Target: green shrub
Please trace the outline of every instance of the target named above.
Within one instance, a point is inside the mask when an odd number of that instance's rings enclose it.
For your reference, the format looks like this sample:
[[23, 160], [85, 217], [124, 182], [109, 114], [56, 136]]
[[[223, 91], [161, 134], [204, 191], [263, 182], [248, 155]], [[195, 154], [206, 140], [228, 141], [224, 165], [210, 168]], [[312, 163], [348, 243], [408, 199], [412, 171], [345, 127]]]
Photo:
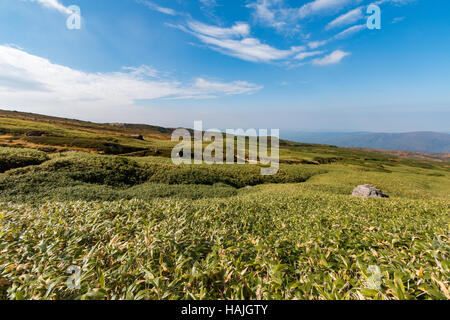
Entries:
[[[248, 165], [225, 165], [221, 166], [193, 165], [185, 165], [179, 166], [160, 162], [141, 164], [129, 158], [114, 156], [104, 156], [78, 153], [58, 156], [42, 165], [12, 170], [5, 176], [0, 177], [0, 190], [3, 190], [0, 199], [17, 199], [17, 201], [31, 197], [35, 199], [54, 199], [60, 190], [64, 195], [61, 199], [105, 200], [114, 199], [130, 199], [129, 193], [115, 192], [135, 186], [135, 190], [139, 190], [147, 194], [146, 199], [150, 195], [143, 186], [139, 189], [139, 185], [146, 183], [160, 186], [155, 190], [168, 196], [182, 193], [180, 188], [168, 187], [161, 189], [163, 185], [190, 185], [213, 186], [217, 184], [222, 184], [231, 187], [224, 190], [226, 196], [233, 193], [235, 188], [240, 188], [268, 183], [284, 183], [303, 182], [315, 175], [326, 172], [314, 166], [290, 166], [282, 167], [276, 176], [261, 176], [259, 167]], [[199, 198], [201, 193], [207, 197], [211, 187], [207, 190], [202, 187], [199, 195], [197, 187], [182, 187], [188, 198]], [[96, 192], [89, 192], [94, 188], [93, 184], [106, 187], [95, 197]], [[67, 197], [71, 187], [76, 187], [73, 191], [81, 197]], [[77, 192], [86, 185], [87, 196], [81, 196], [82, 192]], [[214, 188], [214, 193], [222, 188]], [[64, 192], [60, 188], [67, 188]], [[195, 190], [193, 194], [188, 190]], [[107, 196], [108, 192], [111, 192], [111, 196]]]
[[247, 165], [213, 166], [202, 165], [176, 166], [172, 164], [160, 163], [140, 164], [129, 158], [113, 156], [102, 156], [79, 153], [59, 156], [39, 166], [15, 169], [0, 177], [0, 201], [29, 202], [49, 200], [64, 201], [72, 200], [107, 201], [136, 198], [145, 200], [164, 197], [171, 197], [193, 199], [219, 197], [228, 197], [236, 194], [236, 188], [240, 188], [268, 183], [281, 183], [304, 182], [314, 175], [325, 172], [317, 167], [293, 166], [284, 166], [276, 176], [260, 176], [260, 167]]
[[319, 174], [324, 173], [327, 171], [316, 167], [296, 166], [283, 166], [276, 175], [270, 176], [262, 176], [260, 170], [260, 166], [250, 165], [235, 165], [215, 165], [211, 166], [203, 165], [182, 165], [178, 166], [172, 165], [155, 165], [149, 170], [155, 173], [150, 177], [150, 181], [154, 182], [172, 184], [195, 184], [212, 185], [216, 183], [223, 183], [238, 188], [242, 188], [246, 186], [254, 186], [267, 183], [287, 183], [304, 182], [313, 176]]
[[22, 140], [38, 144], [53, 146], [72, 147], [96, 150], [96, 151], [111, 155], [118, 154], [123, 154], [141, 151], [145, 150], [145, 148], [142, 148], [124, 145], [109, 140], [113, 139], [101, 138], [90, 138], [68, 137], [44, 136], [38, 137], [23, 137]]
[[122, 157], [93, 155], [81, 153], [76, 154], [60, 156], [38, 167], [26, 168], [16, 170], [10, 173], [11, 176], [30, 176], [44, 174], [51, 174], [55, 173], [77, 181], [88, 183], [115, 186], [127, 186], [134, 185], [145, 182], [149, 177], [147, 171], [135, 161]]
[[49, 160], [48, 156], [43, 152], [37, 150], [31, 149], [0, 147], [0, 171], [1, 173], [12, 169], [24, 167], [32, 165], [37, 165]]

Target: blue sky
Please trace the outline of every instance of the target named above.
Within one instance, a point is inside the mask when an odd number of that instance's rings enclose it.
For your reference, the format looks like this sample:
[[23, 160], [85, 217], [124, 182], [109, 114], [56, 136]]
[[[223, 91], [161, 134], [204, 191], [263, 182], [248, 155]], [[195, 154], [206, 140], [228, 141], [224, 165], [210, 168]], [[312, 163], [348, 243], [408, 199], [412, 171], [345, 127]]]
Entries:
[[[239, 0], [113, 0], [0, 0], [0, 108], [11, 109], [104, 122], [131, 122], [170, 126], [192, 127], [194, 120], [203, 120], [206, 128], [275, 128], [305, 131], [450, 131], [450, 25], [448, 18], [450, 3], [445, 0]], [[367, 6], [376, 3], [381, 9], [381, 30], [367, 30]], [[66, 26], [71, 4], [81, 8], [81, 30], [69, 30]]]

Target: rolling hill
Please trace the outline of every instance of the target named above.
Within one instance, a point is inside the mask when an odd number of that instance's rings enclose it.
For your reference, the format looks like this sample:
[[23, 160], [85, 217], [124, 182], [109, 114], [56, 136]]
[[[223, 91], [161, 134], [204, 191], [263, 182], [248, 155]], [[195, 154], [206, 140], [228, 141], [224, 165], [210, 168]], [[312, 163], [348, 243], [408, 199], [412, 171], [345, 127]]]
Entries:
[[[258, 164], [193, 164], [175, 165], [170, 158], [170, 151], [174, 144], [170, 138], [170, 129], [146, 125], [102, 124], [30, 114], [0, 111], [0, 299], [58, 300], [75, 299], [211, 299], [234, 300], [289, 299], [329, 299], [449, 299], [448, 238], [450, 179], [450, 162], [434, 159], [411, 159], [411, 153], [395, 155], [354, 148], [280, 141], [280, 171], [272, 176], [262, 176]], [[369, 199], [352, 196], [352, 189], [361, 184], [370, 184], [388, 194], [389, 198]], [[79, 267], [82, 278], [79, 289], [73, 290], [67, 286], [68, 268]], [[379, 269], [378, 287], [368, 287], [368, 280], [373, 272], [373, 265]]]

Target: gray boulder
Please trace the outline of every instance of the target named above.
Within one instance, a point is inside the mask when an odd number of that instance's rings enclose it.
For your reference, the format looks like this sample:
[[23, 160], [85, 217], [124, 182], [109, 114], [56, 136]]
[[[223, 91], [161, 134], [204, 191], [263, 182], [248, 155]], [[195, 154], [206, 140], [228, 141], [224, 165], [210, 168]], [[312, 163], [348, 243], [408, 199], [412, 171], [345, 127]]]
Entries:
[[381, 190], [377, 189], [370, 185], [360, 185], [355, 188], [352, 194], [353, 196], [358, 197], [363, 197], [382, 198], [389, 198], [389, 196], [383, 193]]

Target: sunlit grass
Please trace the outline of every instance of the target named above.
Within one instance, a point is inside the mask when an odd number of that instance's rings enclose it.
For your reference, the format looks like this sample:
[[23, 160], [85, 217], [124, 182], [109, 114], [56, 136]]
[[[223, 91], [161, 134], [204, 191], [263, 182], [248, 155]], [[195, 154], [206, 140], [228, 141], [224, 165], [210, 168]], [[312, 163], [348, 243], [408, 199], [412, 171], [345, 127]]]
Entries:
[[[39, 141], [71, 150], [66, 144], [82, 144], [90, 151], [102, 154], [102, 142], [119, 144], [113, 151], [121, 152], [123, 147], [146, 149], [139, 157], [57, 152], [50, 155], [38, 150], [0, 147], [0, 203], [0, 299], [449, 299], [449, 249], [450, 177], [448, 164], [400, 159], [368, 151], [282, 142], [280, 171], [276, 176], [261, 177], [259, 165], [174, 165], [168, 156], [174, 144], [157, 129], [149, 129], [144, 141], [133, 139], [127, 130], [105, 131], [106, 125], [39, 123], [35, 121], [0, 118], [3, 142], [27, 143], [27, 130], [40, 130], [49, 133]], [[360, 184], [371, 184], [390, 195], [390, 199], [361, 199], [350, 196], [353, 188]], [[81, 288], [75, 291], [67, 287], [67, 268], [74, 265], [82, 270]]]

